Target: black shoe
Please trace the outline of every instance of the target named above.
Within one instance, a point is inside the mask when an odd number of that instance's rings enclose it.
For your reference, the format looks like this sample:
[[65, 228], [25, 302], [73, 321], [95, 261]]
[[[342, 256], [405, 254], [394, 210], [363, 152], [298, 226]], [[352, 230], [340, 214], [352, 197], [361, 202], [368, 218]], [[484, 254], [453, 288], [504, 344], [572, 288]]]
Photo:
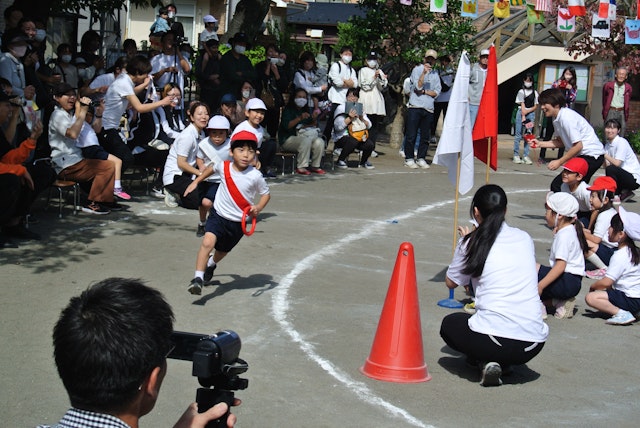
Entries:
[[110, 210], [104, 207], [100, 204], [96, 202], [92, 202], [87, 205], [82, 207], [82, 212], [93, 214], [101, 215], [105, 215], [110, 213]]
[[275, 173], [270, 169], [266, 170], [268, 171], [262, 172], [264, 178], [275, 178], [277, 177], [276, 173]]
[[100, 205], [104, 206], [107, 209], [113, 211], [124, 211], [127, 206], [120, 204], [119, 203], [114, 201], [115, 202], [100, 202]]
[[196, 277], [191, 280], [187, 290], [192, 294], [195, 295], [201, 295], [203, 284], [203, 280], [200, 278]]
[[205, 226], [201, 224], [198, 224], [196, 234], [197, 237], [201, 237], [204, 236], [205, 232]]
[[1, 233], [0, 234], [0, 249], [3, 248], [19, 248], [19, 246], [14, 242], [9, 239]]
[[40, 240], [41, 236], [35, 232], [31, 231], [21, 224], [16, 225], [7, 227], [6, 225], [3, 229], [3, 233], [6, 237], [22, 239], [27, 240]]
[[217, 264], [215, 264], [211, 266], [207, 266], [204, 273], [204, 282], [209, 282], [212, 278], [215, 270], [217, 266]]

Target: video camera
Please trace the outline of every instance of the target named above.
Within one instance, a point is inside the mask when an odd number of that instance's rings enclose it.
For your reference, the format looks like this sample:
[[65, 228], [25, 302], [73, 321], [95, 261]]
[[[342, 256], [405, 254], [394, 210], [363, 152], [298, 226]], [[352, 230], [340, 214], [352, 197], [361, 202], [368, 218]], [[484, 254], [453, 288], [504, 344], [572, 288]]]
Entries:
[[[201, 414], [219, 402], [225, 402], [231, 408], [235, 398], [234, 391], [247, 389], [248, 380], [238, 376], [248, 370], [248, 363], [238, 357], [241, 347], [240, 337], [234, 331], [225, 330], [211, 335], [207, 335], [184, 332], [173, 332], [172, 337], [173, 349], [166, 357], [180, 360], [193, 361], [192, 375], [197, 377], [200, 384], [203, 388], [198, 388], [196, 398], [198, 405], [198, 410]], [[230, 410], [224, 416], [207, 424], [206, 428], [225, 427]]]

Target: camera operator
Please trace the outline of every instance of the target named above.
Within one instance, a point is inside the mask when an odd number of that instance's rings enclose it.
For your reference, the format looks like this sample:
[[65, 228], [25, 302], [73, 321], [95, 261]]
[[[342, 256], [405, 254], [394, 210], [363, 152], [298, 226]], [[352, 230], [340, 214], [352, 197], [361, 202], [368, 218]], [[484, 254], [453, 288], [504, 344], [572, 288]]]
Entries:
[[[160, 292], [134, 279], [109, 278], [91, 286], [77, 297], [73, 297], [62, 312], [53, 332], [54, 356], [57, 368], [69, 396], [72, 407], [55, 427], [62, 428], [138, 428], [140, 418], [152, 410], [158, 397], [160, 388], [167, 370], [166, 357], [172, 349], [173, 314], [171, 308]], [[176, 423], [173, 428], [204, 428], [207, 423], [223, 416], [229, 407], [224, 403], [219, 403], [203, 413], [197, 413], [197, 403], [192, 403]], [[236, 421], [235, 415], [231, 414], [227, 420], [227, 427], [233, 427]], [[239, 405], [240, 401], [236, 399], [233, 405]]]
[[179, 85], [181, 93], [184, 94], [184, 81], [185, 75], [191, 71], [191, 64], [179, 49], [180, 44], [182, 40], [178, 41], [176, 35], [172, 30], [163, 35], [161, 39], [162, 47], [162, 52], [151, 59], [153, 80], [156, 88], [162, 88], [168, 83], [173, 82]]

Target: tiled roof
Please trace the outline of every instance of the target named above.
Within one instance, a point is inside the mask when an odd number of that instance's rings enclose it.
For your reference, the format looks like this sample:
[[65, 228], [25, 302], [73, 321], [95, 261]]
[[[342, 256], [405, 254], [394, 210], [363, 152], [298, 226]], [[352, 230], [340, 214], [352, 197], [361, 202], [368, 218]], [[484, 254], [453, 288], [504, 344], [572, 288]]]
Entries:
[[294, 10], [288, 11], [287, 18], [287, 22], [293, 24], [307, 24], [330, 25], [336, 26], [338, 22], [347, 22], [351, 16], [365, 16], [364, 10], [359, 8], [358, 4], [348, 3], [325, 3], [309, 2], [309, 7], [307, 11], [302, 13]]

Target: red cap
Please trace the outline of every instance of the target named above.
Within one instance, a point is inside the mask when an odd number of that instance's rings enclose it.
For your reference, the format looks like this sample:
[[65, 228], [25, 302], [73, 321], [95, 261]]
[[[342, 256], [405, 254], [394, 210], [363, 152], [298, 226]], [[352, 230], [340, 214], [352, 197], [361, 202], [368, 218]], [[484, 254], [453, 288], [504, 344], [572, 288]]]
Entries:
[[563, 166], [564, 169], [577, 173], [583, 176], [583, 177], [587, 175], [588, 171], [588, 165], [587, 161], [582, 158], [574, 157], [567, 161]]
[[231, 141], [252, 141], [256, 143], [257, 143], [257, 137], [254, 133], [244, 130], [246, 131], [240, 131], [231, 136]]
[[594, 191], [606, 190], [615, 193], [616, 189], [617, 189], [617, 185], [616, 181], [612, 178], [608, 176], [603, 176], [596, 178], [591, 186], [587, 188], [587, 190]]

